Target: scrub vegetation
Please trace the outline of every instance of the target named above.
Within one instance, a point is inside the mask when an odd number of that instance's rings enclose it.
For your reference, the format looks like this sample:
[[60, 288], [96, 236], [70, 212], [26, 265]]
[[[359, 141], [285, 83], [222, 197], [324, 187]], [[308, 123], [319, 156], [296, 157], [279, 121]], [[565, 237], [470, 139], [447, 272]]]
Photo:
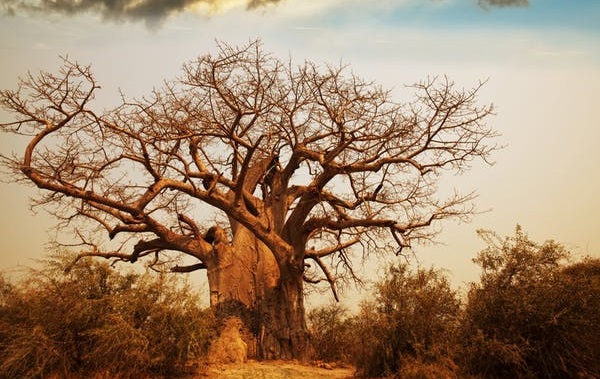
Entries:
[[72, 257], [62, 254], [48, 259], [41, 270], [32, 270], [16, 285], [0, 277], [0, 378], [142, 378], [180, 375], [193, 368], [188, 365], [206, 355], [211, 340], [215, 332], [215, 319], [210, 310], [202, 306], [189, 286], [172, 275], [162, 275], [147, 273], [120, 272], [107, 264], [90, 258], [78, 260], [74, 265]]
[[489, 246], [479, 253], [475, 261], [482, 269], [480, 282], [471, 284], [464, 299], [450, 287], [443, 271], [431, 269], [412, 270], [406, 265], [392, 266], [375, 288], [373, 299], [362, 304], [357, 315], [350, 315], [337, 304], [312, 311], [309, 316], [318, 359], [337, 359], [355, 366], [359, 377], [430, 378], [532, 378], [599, 378], [600, 372], [600, 259], [588, 258], [573, 262], [565, 247], [551, 240], [541, 244], [531, 241], [518, 226], [514, 236], [502, 238], [489, 231], [479, 232]]
[[45, 261], [42, 269], [29, 271], [18, 284], [0, 277], [0, 378], [235, 378], [239, 377], [298, 378], [444, 378], [494, 379], [499, 378], [597, 378], [600, 374], [600, 258], [586, 258], [574, 261], [564, 246], [552, 241], [534, 243], [518, 226], [514, 236], [502, 238], [489, 231], [480, 232], [488, 245], [474, 260], [483, 269], [479, 282], [470, 284], [465, 297], [451, 287], [443, 271], [435, 269], [412, 268], [407, 264], [391, 265], [373, 288], [373, 295], [353, 314], [337, 303], [311, 310], [307, 317], [313, 347], [311, 360], [302, 364], [286, 361], [258, 362], [244, 360], [215, 365], [210, 351], [229, 352], [218, 332], [217, 323], [210, 309], [202, 307], [189, 286], [171, 274], [125, 272], [89, 257], [73, 261], [73, 255], [56, 254]]

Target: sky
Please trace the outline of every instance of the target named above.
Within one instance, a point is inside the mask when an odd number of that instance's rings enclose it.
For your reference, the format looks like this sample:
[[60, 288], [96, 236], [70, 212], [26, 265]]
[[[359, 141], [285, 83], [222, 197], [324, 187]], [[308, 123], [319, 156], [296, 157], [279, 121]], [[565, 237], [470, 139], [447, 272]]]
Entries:
[[[41, 70], [55, 71], [63, 55], [91, 66], [102, 88], [97, 103], [109, 107], [118, 103], [120, 90], [130, 97], [142, 96], [164, 81], [179, 76], [182, 64], [215, 49], [216, 40], [238, 45], [259, 37], [266, 50], [283, 59], [350, 65], [355, 74], [391, 89], [400, 102], [407, 94], [405, 86], [435, 75], [446, 75], [462, 87], [470, 88], [482, 80], [487, 81], [479, 96], [481, 103], [494, 103], [497, 115], [487, 121], [502, 135], [497, 142], [505, 147], [493, 155], [494, 166], [477, 163], [463, 175], [444, 178], [441, 190], [477, 191], [477, 207], [484, 212], [473, 217], [469, 223], [445, 222], [435, 245], [413, 247], [419, 264], [444, 269], [457, 289], [479, 279], [479, 270], [470, 260], [485, 246], [475, 233], [479, 229], [491, 229], [502, 235], [511, 235], [519, 223], [534, 241], [554, 240], [563, 243], [577, 256], [600, 256], [600, 166], [600, 123], [596, 113], [600, 103], [600, 0], [381, 0], [377, 1], [329, 0], [0, 0], [0, 89], [15, 88], [18, 77]], [[23, 185], [0, 183], [0, 270], [14, 272], [43, 256], [54, 222], [42, 210], [30, 211], [28, 199], [36, 191]], [[5, 135], [0, 135], [0, 152], [19, 151], [19, 145]], [[366, 275], [374, 280], [381, 271], [372, 266]], [[0, 119], [5, 120], [10, 116], [0, 110]]]

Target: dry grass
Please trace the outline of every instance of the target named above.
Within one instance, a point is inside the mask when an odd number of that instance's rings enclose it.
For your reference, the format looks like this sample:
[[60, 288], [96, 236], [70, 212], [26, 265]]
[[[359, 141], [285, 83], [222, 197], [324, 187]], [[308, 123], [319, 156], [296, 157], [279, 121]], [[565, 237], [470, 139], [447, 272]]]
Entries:
[[249, 361], [243, 364], [216, 365], [209, 368], [205, 374], [196, 377], [195, 379], [313, 379], [317, 378], [322, 379], [349, 379], [353, 378], [354, 369], [350, 367], [337, 367], [330, 369], [320, 368], [293, 362], [281, 361], [258, 362], [254, 361]]

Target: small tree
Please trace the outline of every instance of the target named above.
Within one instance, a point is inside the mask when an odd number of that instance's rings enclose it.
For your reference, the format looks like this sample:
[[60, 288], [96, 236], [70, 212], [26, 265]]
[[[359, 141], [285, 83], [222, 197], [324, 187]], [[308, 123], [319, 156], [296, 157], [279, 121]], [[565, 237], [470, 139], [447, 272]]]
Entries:
[[455, 370], [454, 365], [451, 361], [453, 343], [458, 321], [460, 305], [457, 294], [452, 290], [446, 277], [439, 271], [432, 269], [426, 270], [422, 269], [412, 272], [407, 265], [390, 266], [385, 278], [376, 285], [375, 300], [362, 305], [360, 312], [356, 319], [360, 347], [355, 363], [360, 374], [365, 377], [372, 377], [395, 374], [404, 370], [416, 362], [421, 365], [438, 364], [438, 370]]
[[599, 360], [600, 318], [598, 311], [600, 307], [600, 273], [598, 260], [587, 260], [577, 264], [565, 267], [564, 263], [569, 254], [561, 244], [551, 241], [540, 244], [531, 241], [518, 226], [514, 237], [503, 239], [488, 231], [479, 232], [489, 246], [479, 254], [475, 260], [482, 268], [481, 283], [472, 285], [469, 292], [463, 328], [464, 356], [466, 360], [466, 366], [474, 373], [487, 378], [565, 378], [598, 377], [600, 372]]
[[219, 43], [216, 56], [206, 55], [184, 66], [182, 78], [167, 83], [142, 100], [123, 100], [120, 106], [100, 113], [91, 107], [98, 85], [89, 67], [66, 60], [57, 75], [45, 72], [22, 79], [16, 91], [0, 91], [0, 103], [15, 119], [0, 125], [1, 131], [29, 138], [22, 155], [1, 157], [12, 179], [32, 183], [42, 190], [35, 200], [59, 220], [59, 228], [80, 239], [93, 255], [133, 262], [146, 257], [163, 264], [178, 251], [197, 260], [190, 266], [169, 265], [174, 272], [207, 271], [212, 306], [240, 313], [257, 337], [260, 358], [303, 358], [309, 344], [303, 301], [304, 283], [328, 282], [335, 296], [338, 279], [354, 277], [353, 255], [374, 252], [396, 253], [416, 242], [431, 240], [436, 234], [435, 222], [453, 217], [466, 218], [473, 212], [473, 194], [438, 197], [436, 181], [443, 171], [462, 172], [475, 158], [487, 159], [495, 147], [488, 142], [495, 134], [485, 123], [493, 108], [476, 104], [481, 83], [471, 90], [459, 90], [448, 78], [435, 78], [412, 86], [417, 96], [402, 104], [392, 101], [389, 92], [350, 73], [345, 67], [320, 67], [310, 61], [298, 66], [280, 61], [263, 51], [259, 41], [238, 48]]

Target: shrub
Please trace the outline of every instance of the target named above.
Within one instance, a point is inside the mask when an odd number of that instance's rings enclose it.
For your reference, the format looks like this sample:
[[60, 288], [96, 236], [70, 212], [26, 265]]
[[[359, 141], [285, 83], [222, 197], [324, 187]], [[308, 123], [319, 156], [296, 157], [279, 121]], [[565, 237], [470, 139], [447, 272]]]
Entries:
[[200, 307], [197, 296], [192, 293], [189, 286], [171, 275], [121, 273], [105, 263], [90, 259], [82, 259], [71, 265], [72, 259], [61, 255], [48, 260], [42, 270], [29, 272], [24, 280], [16, 285], [9, 285], [0, 280], [0, 328], [2, 335], [0, 346], [0, 378], [39, 378], [51, 375], [62, 377], [77, 375], [88, 377], [95, 375], [124, 378], [142, 378], [151, 375], [174, 375], [182, 373], [188, 362], [205, 356], [215, 329], [212, 313]]
[[384, 279], [376, 285], [375, 301], [363, 303], [356, 319], [356, 327], [358, 332], [360, 349], [354, 361], [360, 376], [371, 377], [396, 374], [418, 362], [427, 365], [439, 365], [450, 371], [454, 371], [454, 365], [451, 361], [452, 343], [457, 326], [460, 304], [456, 293], [451, 289], [448, 281], [441, 271], [419, 269], [415, 272], [410, 271], [407, 265], [390, 266]]
[[540, 244], [532, 242], [518, 226], [515, 236], [503, 239], [490, 232], [481, 233], [489, 245], [475, 260], [483, 269], [480, 284], [473, 284], [469, 292], [462, 330], [464, 366], [472, 373], [487, 378], [560, 378], [599, 377], [600, 348], [600, 320], [598, 312], [600, 308], [600, 260], [588, 260], [566, 267], [564, 262], [569, 255], [563, 246], [551, 241]]
[[307, 317], [311, 335], [311, 340], [315, 354], [315, 358], [322, 361], [329, 362], [351, 363], [356, 351], [356, 343], [354, 331], [354, 321], [349, 315], [347, 309], [336, 303], [310, 310]]

